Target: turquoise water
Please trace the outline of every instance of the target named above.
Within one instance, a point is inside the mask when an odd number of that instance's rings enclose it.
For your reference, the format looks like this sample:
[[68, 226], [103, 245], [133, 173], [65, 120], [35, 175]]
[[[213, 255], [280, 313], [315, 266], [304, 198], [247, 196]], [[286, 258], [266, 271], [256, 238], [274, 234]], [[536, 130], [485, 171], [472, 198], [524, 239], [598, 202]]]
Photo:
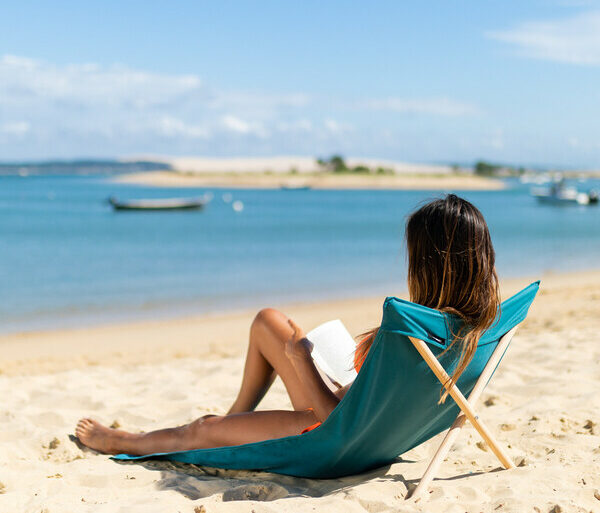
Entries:
[[[107, 178], [67, 176], [0, 177], [0, 280], [2, 291], [0, 306], [0, 331], [7, 332], [84, 325], [88, 323], [219, 311], [234, 308], [267, 306], [275, 303], [376, 294], [393, 295], [405, 290], [405, 260], [402, 236], [406, 214], [438, 193], [427, 191], [316, 191], [192, 189], [169, 190], [112, 184]], [[501, 276], [537, 276], [547, 270], [571, 270], [597, 267], [600, 253], [600, 207], [555, 207], [538, 205], [523, 186], [514, 183], [511, 189], [497, 192], [466, 192], [462, 194], [482, 210], [490, 225]], [[126, 213], [114, 213], [104, 200], [112, 194], [120, 198], [195, 196], [209, 191], [215, 195], [206, 211]], [[228, 192], [245, 207], [238, 213], [221, 196]], [[588, 182], [581, 185], [582, 190], [599, 184]]]

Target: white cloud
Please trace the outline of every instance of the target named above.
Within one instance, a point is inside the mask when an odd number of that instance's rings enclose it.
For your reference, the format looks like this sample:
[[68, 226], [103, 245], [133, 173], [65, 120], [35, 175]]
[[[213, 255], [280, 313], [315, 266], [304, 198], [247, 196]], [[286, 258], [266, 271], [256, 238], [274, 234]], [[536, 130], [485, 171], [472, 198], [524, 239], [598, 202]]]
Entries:
[[251, 132], [251, 128], [250, 124], [243, 120], [232, 115], [223, 116], [222, 121], [225, 128], [233, 132], [244, 134]]
[[272, 109], [273, 107], [282, 108], [303, 108], [310, 104], [311, 100], [310, 96], [302, 93], [279, 94], [269, 93], [234, 91], [222, 91], [211, 100], [211, 108], [241, 108], [246, 109], [250, 106], [258, 110], [265, 109]]
[[[241, 140], [267, 139], [278, 133], [306, 128], [305, 110], [313, 102], [309, 96], [300, 92], [277, 93], [219, 90], [207, 84], [196, 74], [167, 74], [135, 69], [122, 65], [103, 66], [92, 63], [60, 65], [13, 55], [0, 56], [0, 133], [4, 136], [0, 143], [0, 158], [11, 158], [11, 147], [6, 136], [27, 135], [23, 148], [31, 148], [31, 158], [36, 152], [47, 155], [55, 149], [71, 147], [70, 154], [110, 154], [151, 151], [160, 146], [165, 151], [209, 151], [216, 147], [224, 149], [230, 140], [239, 145]], [[217, 139], [218, 145], [208, 143]], [[27, 123], [14, 120], [27, 119]]]
[[364, 108], [372, 110], [390, 111], [391, 112], [407, 114], [422, 114], [438, 116], [457, 117], [474, 115], [479, 113], [479, 109], [474, 105], [442, 97], [438, 98], [423, 98], [419, 99], [411, 98], [390, 97], [381, 99], [372, 99], [363, 103]]
[[[115, 156], [127, 154], [263, 155], [284, 154], [325, 155], [333, 148], [345, 153], [370, 152], [383, 148], [390, 152], [398, 152], [397, 117], [388, 114], [395, 112], [447, 117], [472, 115], [479, 110], [472, 105], [447, 98], [358, 98], [352, 101], [339, 97], [314, 96], [295, 91], [271, 92], [224, 89], [216, 88], [197, 74], [170, 74], [137, 69], [122, 65], [101, 65], [93, 63], [59, 64], [10, 55], [0, 56], [0, 159], [28, 159], [81, 156]], [[387, 116], [377, 128], [362, 123], [376, 109]], [[389, 130], [388, 139], [378, 135], [381, 130]]]
[[340, 123], [339, 121], [329, 118], [328, 118], [323, 121], [323, 125], [327, 131], [333, 134], [338, 134], [350, 131], [354, 128], [350, 125], [345, 123]]
[[24, 57], [7, 54], [0, 59], [0, 64], [11, 66], [15, 68], [32, 69], [38, 64], [35, 60]]
[[31, 127], [29, 123], [25, 121], [20, 121], [18, 122], [10, 122], [0, 125], [0, 133], [7, 135], [14, 136], [22, 136], [28, 133]]
[[172, 116], [165, 116], [158, 120], [156, 127], [158, 132], [168, 137], [178, 137], [182, 136], [192, 138], [206, 139], [210, 137], [210, 131], [206, 127], [199, 125], [192, 125]]
[[47, 102], [58, 101], [70, 104], [105, 106], [117, 106], [121, 108], [146, 108], [150, 106], [164, 105], [174, 100], [191, 94], [200, 95], [207, 93], [199, 77], [192, 75], [167, 75], [135, 70], [119, 65], [103, 67], [93, 64], [74, 64], [59, 66], [12, 55], [5, 55], [0, 61], [0, 104], [15, 100], [24, 102], [38, 100]]
[[527, 57], [580, 65], [600, 65], [600, 11], [591, 11], [567, 18], [548, 21], [535, 21], [522, 23], [510, 29], [490, 32], [486, 36], [494, 39], [514, 45], [520, 55]]
[[236, 134], [247, 135], [253, 135], [258, 137], [265, 138], [269, 136], [269, 133], [261, 124], [256, 122], [252, 123], [233, 115], [229, 114], [222, 117], [221, 120], [223, 127], [228, 131]]

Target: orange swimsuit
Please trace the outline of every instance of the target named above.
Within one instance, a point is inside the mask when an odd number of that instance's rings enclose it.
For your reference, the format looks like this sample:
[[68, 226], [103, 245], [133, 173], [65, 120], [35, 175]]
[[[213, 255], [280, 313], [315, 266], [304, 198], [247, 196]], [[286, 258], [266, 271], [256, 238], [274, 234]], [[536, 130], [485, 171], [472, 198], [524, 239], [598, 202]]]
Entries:
[[[357, 373], [359, 372], [362, 365], [364, 361], [364, 357], [366, 356], [365, 351], [356, 350], [354, 357], [354, 366]], [[322, 424], [322, 422], [318, 422], [302, 430], [300, 434], [306, 433], [314, 429]], [[306, 412], [307, 411], [313, 411], [313, 408], [307, 408]], [[359, 347], [360, 349], [360, 344]]]

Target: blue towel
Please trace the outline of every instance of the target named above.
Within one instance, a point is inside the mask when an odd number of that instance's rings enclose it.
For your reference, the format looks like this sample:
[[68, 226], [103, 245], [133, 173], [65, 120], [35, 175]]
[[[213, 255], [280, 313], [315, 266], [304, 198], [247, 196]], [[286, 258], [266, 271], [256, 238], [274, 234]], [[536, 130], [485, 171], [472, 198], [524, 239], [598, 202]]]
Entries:
[[[147, 455], [140, 457], [125, 455], [114, 456], [116, 460], [161, 459], [229, 469], [252, 469], [308, 478], [334, 478], [358, 473], [393, 462], [397, 457], [450, 427], [460, 410], [450, 396], [443, 405], [438, 403], [441, 385], [407, 337], [412, 336], [426, 342], [450, 375], [460, 356], [454, 348], [441, 355], [459, 326], [457, 318], [432, 309], [393, 297], [385, 299], [381, 327], [355, 381], [342, 400], [321, 426], [304, 434], [236, 446]], [[466, 397], [470, 393], [502, 336], [524, 320], [539, 288], [539, 282], [535, 282], [503, 302], [496, 320], [480, 339], [476, 353], [456, 384]]]

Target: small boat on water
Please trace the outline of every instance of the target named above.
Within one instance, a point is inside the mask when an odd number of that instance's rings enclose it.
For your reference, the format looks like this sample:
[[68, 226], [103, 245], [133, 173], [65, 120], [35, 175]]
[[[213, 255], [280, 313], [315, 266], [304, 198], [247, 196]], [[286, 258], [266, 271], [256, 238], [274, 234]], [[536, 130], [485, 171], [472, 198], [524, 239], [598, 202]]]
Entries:
[[207, 197], [189, 198], [146, 199], [127, 200], [121, 201], [111, 196], [108, 201], [115, 210], [144, 211], [161, 211], [184, 210], [202, 210], [210, 201]]
[[598, 204], [599, 199], [599, 195], [597, 191], [593, 190], [586, 192], [581, 192], [576, 188], [571, 186], [567, 186], [564, 178], [554, 182], [550, 187], [544, 188], [533, 188], [530, 193], [541, 203], [556, 205], [585, 205]]
[[285, 183], [280, 185], [280, 189], [283, 190], [290, 190], [299, 191], [310, 190], [311, 186], [307, 184]]

